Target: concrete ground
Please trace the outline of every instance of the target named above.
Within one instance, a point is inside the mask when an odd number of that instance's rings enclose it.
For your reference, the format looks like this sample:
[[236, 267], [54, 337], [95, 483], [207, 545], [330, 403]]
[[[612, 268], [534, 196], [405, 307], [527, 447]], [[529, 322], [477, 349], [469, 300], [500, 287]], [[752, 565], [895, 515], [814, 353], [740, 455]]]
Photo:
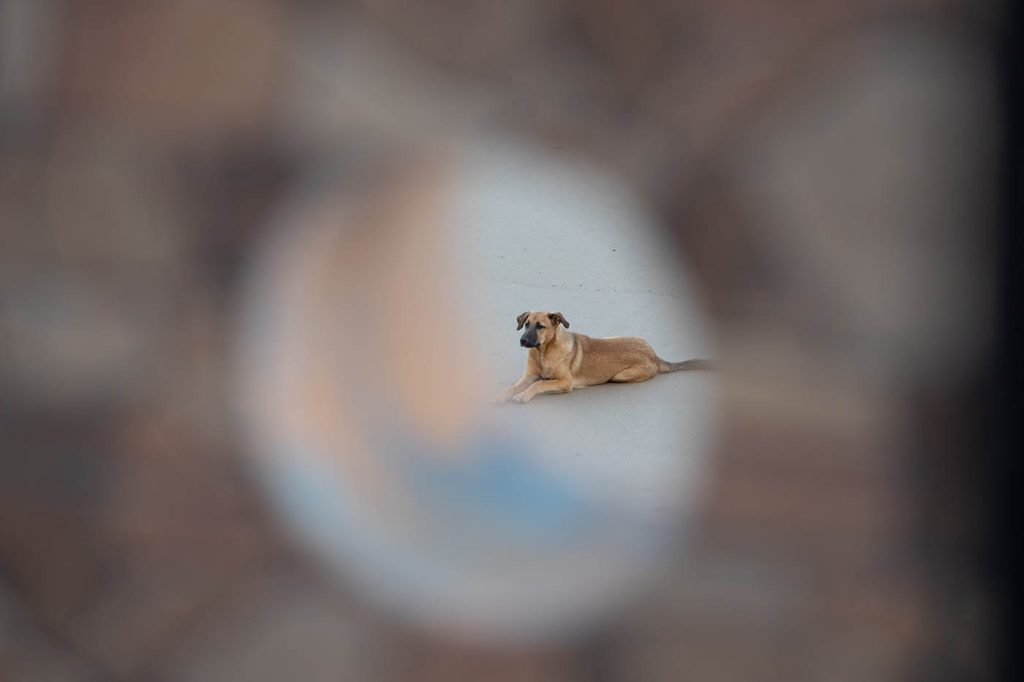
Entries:
[[[642, 336], [662, 358], [672, 361], [715, 355], [692, 288], [681, 265], [668, 255], [654, 224], [612, 178], [600, 174], [576, 160], [547, 153], [539, 155], [511, 146], [476, 153], [468, 160], [461, 186], [460, 236], [463, 240], [460, 263], [479, 340], [493, 373], [495, 395], [521, 376], [527, 351], [521, 348], [514, 318], [524, 310], [562, 311], [572, 331], [594, 336]], [[655, 513], [664, 512], [687, 496], [699, 472], [713, 410], [713, 375], [703, 372], [663, 374], [641, 384], [612, 384], [578, 390], [566, 395], [542, 395], [527, 405], [510, 404], [500, 407], [500, 418], [515, 429], [535, 429], [552, 446], [543, 463], [610, 501]]]

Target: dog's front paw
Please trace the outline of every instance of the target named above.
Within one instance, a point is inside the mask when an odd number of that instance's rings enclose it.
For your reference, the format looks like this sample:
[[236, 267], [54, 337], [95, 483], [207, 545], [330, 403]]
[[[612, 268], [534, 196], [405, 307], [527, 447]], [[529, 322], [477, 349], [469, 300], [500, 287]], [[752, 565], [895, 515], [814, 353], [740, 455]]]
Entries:
[[524, 404], [528, 403], [533, 397], [523, 393], [513, 396], [512, 401], [517, 403]]

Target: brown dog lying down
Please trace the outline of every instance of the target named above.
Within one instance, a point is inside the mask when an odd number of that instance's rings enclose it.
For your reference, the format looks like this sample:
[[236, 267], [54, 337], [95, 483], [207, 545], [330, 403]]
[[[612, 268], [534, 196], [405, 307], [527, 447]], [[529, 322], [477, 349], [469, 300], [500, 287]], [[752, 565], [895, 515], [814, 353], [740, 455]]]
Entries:
[[541, 393], [567, 393], [576, 388], [612, 382], [643, 382], [658, 374], [676, 371], [712, 369], [707, 360], [689, 360], [681, 362], [668, 362], [658, 357], [648, 343], [637, 337], [592, 338], [583, 334], [568, 332], [569, 323], [561, 313], [531, 312], [519, 314], [517, 330], [527, 327], [520, 340], [522, 347], [530, 348], [524, 373], [517, 383], [491, 402], [503, 403], [509, 400], [525, 404]]

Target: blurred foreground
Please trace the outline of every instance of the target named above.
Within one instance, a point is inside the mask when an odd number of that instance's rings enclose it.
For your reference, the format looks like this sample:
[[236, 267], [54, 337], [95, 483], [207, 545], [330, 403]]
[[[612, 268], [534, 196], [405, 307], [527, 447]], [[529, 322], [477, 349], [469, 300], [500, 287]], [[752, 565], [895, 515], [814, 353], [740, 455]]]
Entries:
[[[416, 8], [376, 0], [354, 3], [198, 0], [139, 3], [0, 0], [0, 465], [0, 675], [11, 680], [149, 680], [410, 679], [823, 680], [992, 679], [998, 595], [983, 573], [985, 456], [978, 391], [994, 338], [993, 269], [996, 169], [995, 13], [976, 3], [885, 1], [862, 3], [442, 3]], [[246, 268], [282, 209], [325, 165], [348, 196], [382, 198], [349, 262], [328, 271], [382, 304], [382, 325], [394, 309], [428, 348], [461, 320], [459, 308], [433, 312], [448, 271], [416, 270], [437, 243], [418, 232], [385, 248], [383, 227], [435, 216], [430, 190], [388, 208], [385, 179], [408, 158], [444, 158], [447, 143], [507, 134], [609, 171], [645, 202], [695, 287], [681, 303], [705, 311], [714, 355], [729, 367], [720, 377], [717, 435], [696, 489], [686, 491], [686, 523], [659, 525], [661, 577], [644, 577], [646, 593], [566, 635], [509, 640], [438, 630], [391, 616], [372, 593], [336, 577], [281, 520], [251, 462], [253, 449], [237, 416], [237, 342]], [[435, 352], [396, 361], [429, 360], [404, 409], [421, 419], [439, 453], [452, 452], [469, 411], [428, 393]], [[313, 421], [350, 438], [321, 394], [305, 409], [289, 402], [300, 431]], [[602, 320], [600, 277], [586, 285], [584, 320], [616, 334], [624, 319]], [[539, 298], [555, 273], [516, 262]], [[334, 374], [312, 362], [307, 385], [327, 391]], [[450, 393], [472, 405], [481, 370]], [[389, 482], [358, 474], [361, 490], [386, 491]], [[545, 301], [500, 301], [492, 309], [544, 307]], [[412, 288], [388, 276], [399, 257]], [[392, 414], [355, 400], [351, 414]], [[502, 357], [519, 359], [511, 326]], [[496, 256], [520, 258], [512, 237]], [[481, 603], [461, 592], [479, 624]], [[411, 504], [383, 493], [367, 499]]]

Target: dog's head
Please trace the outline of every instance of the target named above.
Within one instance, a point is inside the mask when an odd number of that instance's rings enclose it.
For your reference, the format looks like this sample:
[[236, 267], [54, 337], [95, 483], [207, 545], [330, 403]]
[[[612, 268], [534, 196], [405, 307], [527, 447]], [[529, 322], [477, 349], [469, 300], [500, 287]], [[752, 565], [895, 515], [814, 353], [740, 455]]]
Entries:
[[529, 348], [538, 348], [555, 338], [557, 327], [560, 324], [568, 329], [569, 323], [561, 313], [539, 312], [530, 311], [520, 314], [517, 318], [517, 330], [526, 328], [520, 340], [521, 346]]

